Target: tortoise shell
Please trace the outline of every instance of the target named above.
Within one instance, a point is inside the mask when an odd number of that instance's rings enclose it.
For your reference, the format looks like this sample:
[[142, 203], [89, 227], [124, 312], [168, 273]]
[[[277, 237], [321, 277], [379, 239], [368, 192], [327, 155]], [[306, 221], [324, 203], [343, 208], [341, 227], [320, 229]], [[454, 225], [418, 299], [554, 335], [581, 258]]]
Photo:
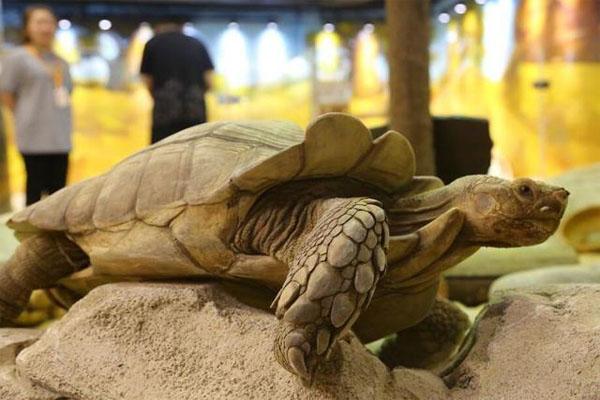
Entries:
[[123, 160], [106, 173], [65, 188], [17, 213], [9, 220], [8, 225], [23, 234], [40, 230], [65, 231], [72, 234], [80, 234], [97, 230], [116, 230], [135, 220], [154, 226], [166, 226], [188, 206], [222, 203], [242, 192], [258, 195], [273, 186], [294, 180], [315, 178], [348, 176], [375, 186], [389, 193], [397, 192], [411, 182], [415, 171], [415, 161], [413, 151], [407, 139], [397, 132], [390, 131], [373, 141], [370, 131], [356, 118], [340, 113], [330, 113], [322, 116], [309, 125], [304, 134], [301, 128], [293, 123], [278, 121], [244, 121], [207, 123], [181, 131]]

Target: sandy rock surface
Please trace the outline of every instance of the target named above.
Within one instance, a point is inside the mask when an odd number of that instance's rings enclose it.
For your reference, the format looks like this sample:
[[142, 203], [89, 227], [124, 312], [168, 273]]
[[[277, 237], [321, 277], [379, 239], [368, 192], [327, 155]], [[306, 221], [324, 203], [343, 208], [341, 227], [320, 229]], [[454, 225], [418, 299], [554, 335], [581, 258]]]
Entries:
[[61, 396], [49, 392], [40, 387], [21, 375], [16, 369], [15, 360], [17, 356], [23, 349], [36, 341], [42, 332], [35, 329], [2, 328], [0, 331], [0, 400], [58, 400]]
[[600, 289], [600, 285], [589, 284], [565, 285], [542, 286], [501, 293], [496, 292], [494, 302], [479, 325], [477, 342], [468, 357], [450, 377], [453, 400], [532, 400], [536, 399], [553, 400], [600, 400]]
[[19, 371], [34, 381], [71, 399], [83, 400], [108, 399], [146, 400], [191, 399], [415, 399], [447, 399], [447, 390], [440, 379], [424, 371], [400, 369], [391, 372], [352, 335], [348, 335], [333, 352], [331, 361], [318, 373], [313, 388], [309, 389], [276, 363], [272, 349], [277, 322], [273, 315], [244, 306], [225, 293], [215, 284], [190, 285], [184, 284], [147, 284], [126, 283], [107, 285], [97, 288], [75, 305], [63, 319], [49, 328], [39, 341], [19, 354], [17, 362]]

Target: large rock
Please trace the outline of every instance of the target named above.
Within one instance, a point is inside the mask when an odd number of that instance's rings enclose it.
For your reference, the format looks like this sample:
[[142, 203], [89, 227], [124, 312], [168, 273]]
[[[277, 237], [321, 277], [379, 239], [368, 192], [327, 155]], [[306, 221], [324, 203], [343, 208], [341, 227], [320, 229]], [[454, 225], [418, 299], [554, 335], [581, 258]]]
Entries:
[[331, 361], [319, 372], [312, 388], [307, 387], [277, 364], [272, 351], [277, 322], [273, 315], [243, 305], [224, 292], [218, 284], [162, 284], [123, 283], [100, 286], [75, 305], [64, 318], [50, 327], [39, 341], [19, 354], [17, 361], [18, 369], [33, 381], [74, 400], [111, 399], [145, 400], [156, 399], [421, 399], [447, 399], [447, 390], [440, 379], [424, 371], [400, 369], [391, 372], [350, 333], [333, 352]]
[[537, 269], [509, 274], [496, 280], [490, 287], [489, 294], [489, 298], [496, 298], [495, 293], [501, 293], [507, 290], [523, 288], [542, 285], [553, 284], [590, 283], [596, 283], [600, 284], [600, 263], [587, 265], [582, 264], [563, 266], [546, 267]]
[[585, 167], [574, 169], [554, 180], [560, 182], [572, 193], [569, 199], [569, 206], [566, 210], [561, 229], [563, 236], [567, 242], [580, 252], [595, 251], [600, 251], [600, 163], [596, 163]]
[[472, 351], [463, 363], [450, 376], [448, 381], [452, 387], [452, 398], [456, 400], [505, 400], [509, 399], [580, 400], [600, 400], [600, 312], [598, 306], [600, 302], [600, 285], [550, 285], [495, 294], [496, 298], [478, 326], [478, 339]]

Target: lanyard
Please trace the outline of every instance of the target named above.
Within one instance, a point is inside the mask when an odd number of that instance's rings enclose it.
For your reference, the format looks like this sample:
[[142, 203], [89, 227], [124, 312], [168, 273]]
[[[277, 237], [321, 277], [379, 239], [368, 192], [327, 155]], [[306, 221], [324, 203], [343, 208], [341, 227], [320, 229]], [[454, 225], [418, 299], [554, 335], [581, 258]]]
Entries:
[[59, 88], [63, 86], [64, 81], [63, 70], [61, 63], [58, 60], [54, 61], [45, 60], [40, 51], [31, 45], [27, 45], [26, 48], [30, 54], [39, 60], [44, 66], [44, 67], [52, 77], [54, 82], [55, 88]]

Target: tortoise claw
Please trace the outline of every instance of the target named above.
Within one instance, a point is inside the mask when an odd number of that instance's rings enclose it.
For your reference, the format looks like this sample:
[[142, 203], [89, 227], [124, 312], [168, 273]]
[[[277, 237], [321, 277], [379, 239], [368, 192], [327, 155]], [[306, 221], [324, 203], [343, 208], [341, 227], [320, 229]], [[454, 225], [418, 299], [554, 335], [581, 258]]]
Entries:
[[288, 349], [287, 354], [287, 359], [289, 367], [293, 368], [295, 374], [307, 380], [311, 378], [311, 375], [306, 365], [305, 359], [305, 355], [299, 347], [295, 346]]
[[313, 350], [313, 346], [310, 345], [311, 337], [304, 329], [295, 327], [291, 324], [284, 322], [280, 327], [280, 331], [275, 343], [275, 354], [278, 361], [285, 369], [307, 381], [312, 381], [313, 373], [317, 363]]

